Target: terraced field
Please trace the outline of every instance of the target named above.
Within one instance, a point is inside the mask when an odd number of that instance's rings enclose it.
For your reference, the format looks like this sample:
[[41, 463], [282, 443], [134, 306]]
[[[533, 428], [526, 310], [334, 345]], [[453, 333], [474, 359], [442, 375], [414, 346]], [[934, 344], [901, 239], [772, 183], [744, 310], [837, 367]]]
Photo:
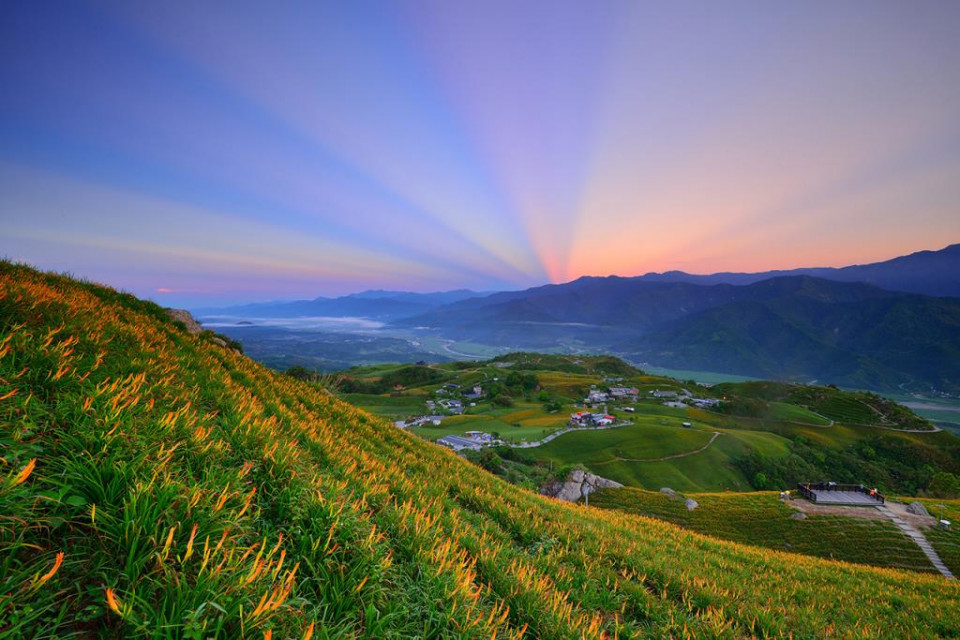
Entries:
[[793, 422], [818, 425], [831, 425], [833, 421], [829, 418], [799, 406], [782, 402], [770, 402], [770, 413], [766, 416], [771, 420]]
[[890, 522], [881, 518], [874, 519], [821, 515], [812, 515], [803, 520], [790, 519], [798, 511], [779, 500], [778, 492], [726, 493], [692, 493], [688, 495], [700, 504], [693, 512], [687, 509], [683, 500], [671, 498], [659, 492], [627, 488], [614, 491], [608, 490], [596, 492], [590, 497], [592, 506], [659, 518], [712, 537], [779, 550], [876, 566], [931, 572], [936, 571], [917, 545], [907, 538]]
[[655, 519], [558, 503], [512, 486], [453, 455], [290, 376], [278, 374], [175, 323], [158, 306], [106, 289], [0, 262], [0, 435], [4, 449], [0, 485], [0, 630], [7, 637], [399, 638], [826, 637], [934, 637], [960, 634], [960, 586], [936, 576], [858, 566], [717, 541]]

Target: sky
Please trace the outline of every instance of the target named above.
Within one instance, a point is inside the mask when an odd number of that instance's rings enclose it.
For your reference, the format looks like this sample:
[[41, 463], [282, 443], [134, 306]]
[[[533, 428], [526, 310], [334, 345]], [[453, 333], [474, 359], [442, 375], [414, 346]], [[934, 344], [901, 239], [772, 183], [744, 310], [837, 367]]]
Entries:
[[0, 17], [0, 256], [100, 281], [171, 306], [305, 298], [378, 288], [418, 291], [515, 289], [590, 275], [631, 275], [677, 269], [700, 273], [868, 263], [960, 241], [960, 3], [955, 0], [743, 2], [521, 1], [179, 2], [43, 2], [7, 2]]

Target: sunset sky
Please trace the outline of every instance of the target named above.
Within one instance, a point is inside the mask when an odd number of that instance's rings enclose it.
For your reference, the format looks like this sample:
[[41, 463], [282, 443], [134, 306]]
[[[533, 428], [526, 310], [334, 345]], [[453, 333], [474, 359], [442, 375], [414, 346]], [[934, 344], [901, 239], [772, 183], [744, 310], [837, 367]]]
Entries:
[[955, 0], [803, 2], [479, 1], [418, 0], [414, 2], [8, 2], [0, 16], [0, 255], [90, 278], [172, 305], [315, 297], [379, 288], [425, 291], [459, 288], [512, 289], [592, 275], [631, 275], [676, 269], [699, 273], [864, 263], [960, 241], [960, 2]]

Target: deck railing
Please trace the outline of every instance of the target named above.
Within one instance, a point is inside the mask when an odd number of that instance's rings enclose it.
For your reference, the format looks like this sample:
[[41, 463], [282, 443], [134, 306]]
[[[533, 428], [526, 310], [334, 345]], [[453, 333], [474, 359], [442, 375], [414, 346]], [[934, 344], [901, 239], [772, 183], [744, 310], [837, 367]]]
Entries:
[[865, 494], [875, 499], [881, 504], [885, 504], [885, 496], [875, 489], [869, 489], [861, 485], [843, 484], [828, 482], [823, 482], [819, 483], [802, 483], [797, 485], [798, 491], [802, 496], [813, 502], [817, 502], [816, 491], [826, 491], [853, 492]]

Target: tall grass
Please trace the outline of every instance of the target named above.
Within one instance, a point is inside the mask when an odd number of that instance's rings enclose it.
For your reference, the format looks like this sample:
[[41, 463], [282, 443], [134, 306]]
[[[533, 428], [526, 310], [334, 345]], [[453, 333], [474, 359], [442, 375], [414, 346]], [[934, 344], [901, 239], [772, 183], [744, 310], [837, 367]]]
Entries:
[[2, 263], [0, 278], [0, 635], [11, 637], [67, 637], [302, 638], [541, 637], [546, 638], [795, 636], [799, 637], [954, 636], [960, 634], [960, 587], [937, 577], [804, 558], [708, 539], [655, 520], [553, 502], [506, 484], [442, 449], [412, 437], [306, 383], [270, 371], [229, 350], [182, 331], [156, 306], [115, 291]]

